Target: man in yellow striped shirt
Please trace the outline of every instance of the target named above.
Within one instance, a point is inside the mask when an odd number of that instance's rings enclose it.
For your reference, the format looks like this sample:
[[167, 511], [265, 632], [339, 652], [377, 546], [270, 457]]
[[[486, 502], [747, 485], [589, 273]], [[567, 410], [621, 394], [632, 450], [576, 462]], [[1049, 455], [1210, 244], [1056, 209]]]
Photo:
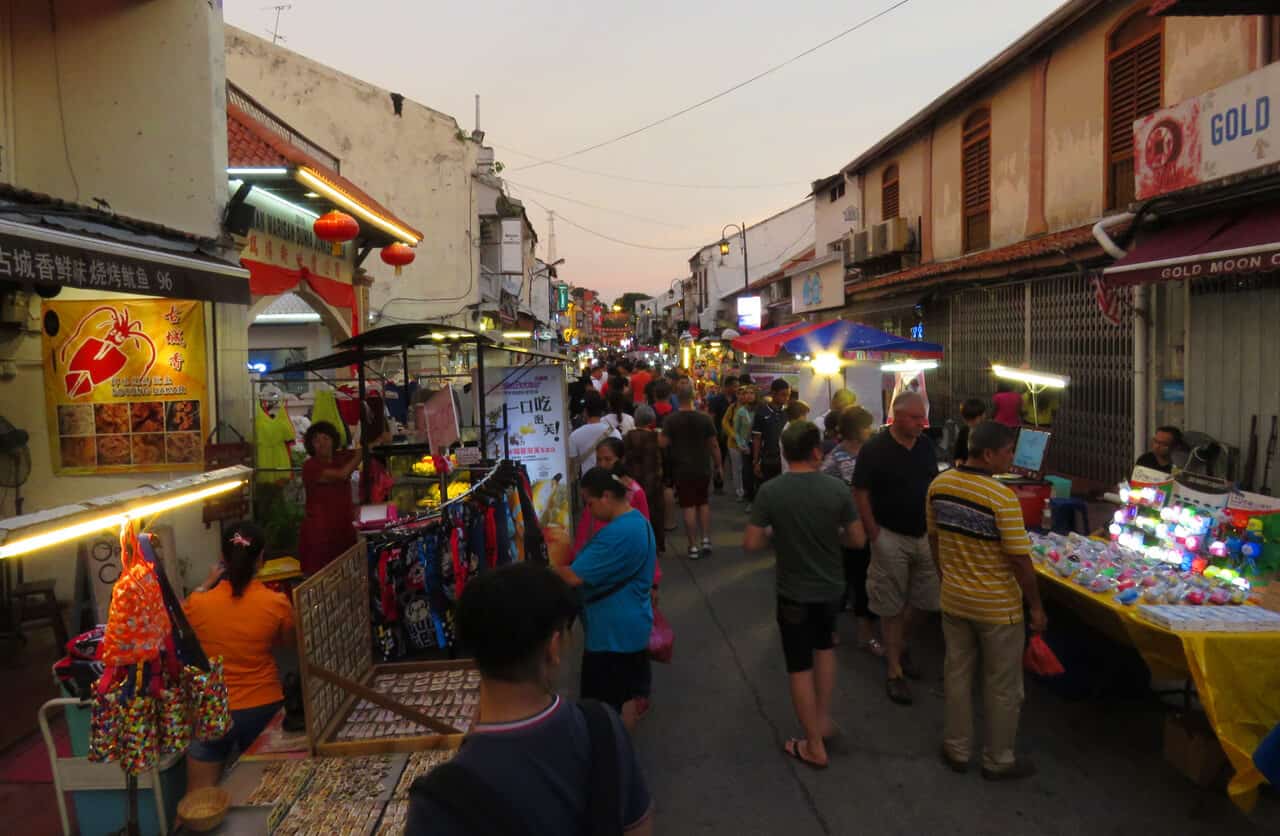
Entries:
[[1023, 601], [1030, 607], [1030, 630], [1043, 631], [1047, 622], [1029, 555], [1030, 545], [1017, 496], [991, 476], [1007, 471], [1013, 459], [1015, 431], [988, 420], [971, 430], [967, 462], [938, 476], [929, 487], [927, 506], [928, 537], [941, 575], [941, 601], [946, 652], [944, 672], [945, 709], [942, 758], [954, 771], [966, 772], [971, 755], [973, 678], [981, 658], [986, 731], [982, 765], [982, 777], [991, 780], [1025, 778], [1036, 773], [1032, 763], [1015, 755], [1014, 746], [1023, 690], [1021, 662], [1024, 648]]

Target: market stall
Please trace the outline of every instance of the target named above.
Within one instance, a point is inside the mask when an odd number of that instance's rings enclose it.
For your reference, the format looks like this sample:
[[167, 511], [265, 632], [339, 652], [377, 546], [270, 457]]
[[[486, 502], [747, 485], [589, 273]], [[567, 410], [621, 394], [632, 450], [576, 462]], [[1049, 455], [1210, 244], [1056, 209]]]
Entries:
[[1228, 788], [1232, 799], [1244, 809], [1252, 808], [1262, 776], [1251, 759], [1261, 739], [1280, 723], [1280, 614], [1257, 604], [1280, 605], [1265, 582], [1273, 580], [1280, 556], [1280, 506], [1267, 498], [1243, 494], [1225, 485], [1188, 477], [1174, 480], [1164, 474], [1139, 468], [1121, 494], [1125, 502], [1106, 529], [1110, 539], [1089, 539], [1076, 534], [1033, 535], [1033, 560], [1045, 591], [1111, 640], [1136, 649], [1155, 679], [1185, 681], [1188, 708], [1192, 685], [1208, 721], [1235, 773]]
[[[858, 394], [859, 403], [869, 409], [879, 422], [886, 420], [887, 402], [903, 381], [918, 380], [917, 387], [922, 388], [924, 367], [913, 368], [911, 375], [884, 366], [889, 360], [934, 359], [942, 357], [942, 346], [892, 335], [857, 322], [835, 319], [818, 322], [798, 322], [748, 334], [732, 340], [731, 346], [751, 357], [747, 370], [764, 385], [776, 377], [785, 378], [810, 406], [814, 416], [825, 412], [834, 389], [847, 388]], [[894, 373], [892, 386], [886, 387], [886, 374]]]

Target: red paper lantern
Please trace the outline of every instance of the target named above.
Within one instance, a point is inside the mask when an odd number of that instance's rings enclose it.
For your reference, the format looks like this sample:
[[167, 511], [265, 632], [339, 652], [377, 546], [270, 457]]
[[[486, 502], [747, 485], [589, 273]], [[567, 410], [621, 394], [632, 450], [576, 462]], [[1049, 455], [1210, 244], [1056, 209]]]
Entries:
[[339, 256], [342, 252], [342, 243], [356, 238], [359, 233], [359, 225], [355, 219], [349, 215], [336, 210], [332, 210], [316, 219], [313, 225], [313, 230], [318, 238], [332, 244], [332, 255]]
[[380, 257], [383, 262], [394, 267], [397, 277], [401, 274], [402, 267], [413, 262], [416, 256], [414, 249], [402, 243], [396, 242], [382, 248], [380, 252]]

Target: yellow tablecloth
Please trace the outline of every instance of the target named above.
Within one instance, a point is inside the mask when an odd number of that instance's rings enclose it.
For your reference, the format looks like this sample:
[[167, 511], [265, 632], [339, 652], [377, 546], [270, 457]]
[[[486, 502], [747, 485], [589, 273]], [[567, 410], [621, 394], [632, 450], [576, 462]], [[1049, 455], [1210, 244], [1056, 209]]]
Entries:
[[1117, 604], [1112, 594], [1096, 594], [1037, 566], [1037, 572], [1049, 589], [1060, 593], [1054, 598], [1072, 606], [1084, 620], [1114, 640], [1135, 647], [1156, 679], [1193, 679], [1206, 715], [1236, 773], [1227, 788], [1234, 803], [1247, 812], [1256, 804], [1257, 788], [1264, 780], [1252, 762], [1252, 754], [1263, 737], [1280, 722], [1280, 633], [1176, 632], [1142, 620], [1135, 606]]

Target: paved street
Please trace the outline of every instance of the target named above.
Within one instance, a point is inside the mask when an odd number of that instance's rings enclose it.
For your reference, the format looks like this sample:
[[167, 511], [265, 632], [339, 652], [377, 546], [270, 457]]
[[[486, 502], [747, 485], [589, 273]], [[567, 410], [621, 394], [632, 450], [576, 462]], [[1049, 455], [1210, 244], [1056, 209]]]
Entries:
[[[712, 558], [691, 564], [681, 556], [666, 559], [662, 606], [677, 631], [675, 662], [654, 667], [654, 708], [637, 734], [637, 743], [657, 804], [658, 832], [666, 834], [927, 834], [1051, 834], [1059, 836], [1148, 833], [1154, 835], [1280, 833], [1280, 799], [1264, 797], [1251, 818], [1237, 812], [1223, 792], [1197, 789], [1162, 760], [1161, 713], [1155, 700], [1068, 702], [1029, 680], [1020, 742], [1040, 768], [1039, 776], [1020, 783], [996, 785], [983, 781], [975, 770], [959, 776], [944, 769], [937, 756], [941, 719], [941, 643], [934, 627], [933, 639], [917, 650], [927, 680], [916, 684], [916, 704], [910, 708], [895, 707], [884, 694], [881, 662], [853, 647], [852, 620], [841, 621], [846, 643], [841, 646], [834, 719], [846, 730], [846, 743], [832, 749], [831, 769], [818, 773], [782, 756], [782, 741], [797, 732], [773, 618], [771, 556], [745, 556], [740, 547], [743, 512], [738, 504], [716, 497], [716, 552]], [[675, 555], [683, 552], [683, 537], [675, 539]]]

